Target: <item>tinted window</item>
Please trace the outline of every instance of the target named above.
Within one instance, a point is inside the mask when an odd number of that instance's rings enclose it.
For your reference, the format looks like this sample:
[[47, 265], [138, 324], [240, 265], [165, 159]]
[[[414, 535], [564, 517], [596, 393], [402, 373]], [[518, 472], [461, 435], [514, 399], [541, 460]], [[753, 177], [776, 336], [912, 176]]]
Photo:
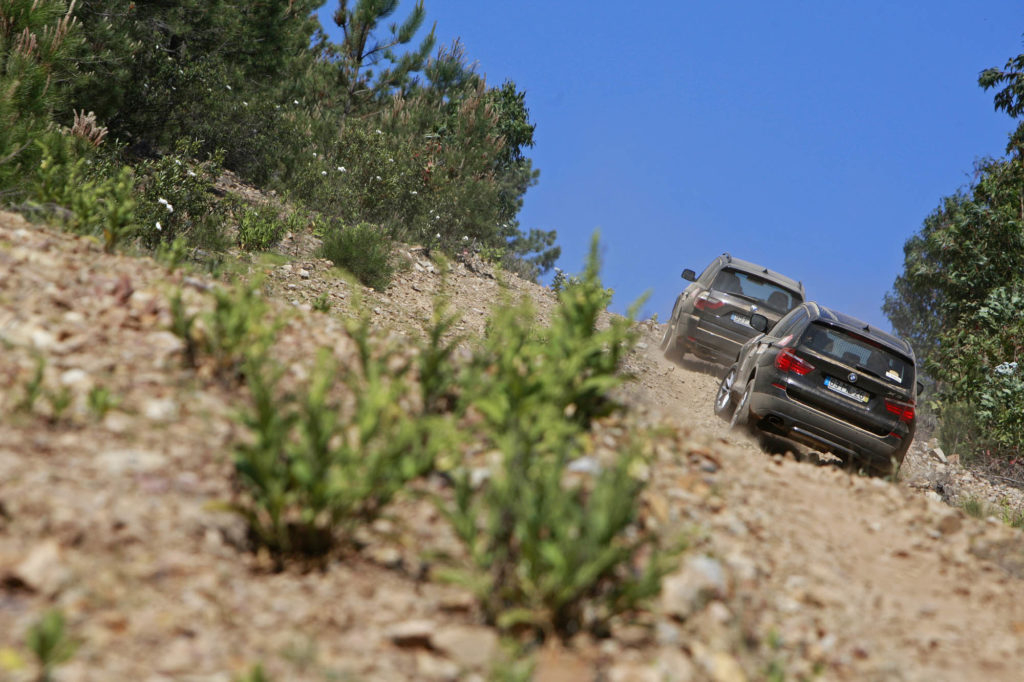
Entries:
[[780, 313], [785, 313], [803, 302], [799, 294], [765, 278], [749, 273], [728, 268], [719, 272], [711, 286], [715, 290], [744, 297]]
[[909, 388], [914, 380], [914, 367], [910, 361], [868, 338], [840, 329], [817, 323], [810, 324], [800, 340], [800, 345], [809, 348], [858, 370], [871, 374], [905, 388]]

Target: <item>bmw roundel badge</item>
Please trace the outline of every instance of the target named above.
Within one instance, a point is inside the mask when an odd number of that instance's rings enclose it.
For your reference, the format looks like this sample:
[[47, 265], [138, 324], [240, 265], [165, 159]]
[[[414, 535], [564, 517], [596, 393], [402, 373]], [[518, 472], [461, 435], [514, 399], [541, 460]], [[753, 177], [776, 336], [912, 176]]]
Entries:
[[848, 380], [852, 383], [854, 383], [857, 381], [858, 377], [855, 373], [850, 373], [848, 376]]

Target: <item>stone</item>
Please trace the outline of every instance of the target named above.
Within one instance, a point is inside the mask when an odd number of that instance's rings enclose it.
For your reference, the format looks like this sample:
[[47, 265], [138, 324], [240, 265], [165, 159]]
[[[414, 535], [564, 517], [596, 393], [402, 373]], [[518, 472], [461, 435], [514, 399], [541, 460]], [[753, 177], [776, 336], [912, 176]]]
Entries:
[[431, 637], [436, 629], [436, 625], [433, 621], [417, 619], [400, 622], [387, 630], [386, 635], [394, 644], [404, 647], [426, 647], [430, 645]]
[[15, 566], [11, 572], [9, 578], [35, 592], [51, 597], [57, 594], [70, 578], [70, 570], [63, 564], [61, 549], [56, 540], [49, 539], [39, 543], [31, 549], [25, 559]]
[[631, 662], [614, 663], [607, 672], [607, 678], [608, 682], [660, 682], [662, 678], [657, 670], [652, 666]]
[[666, 577], [663, 582], [661, 598], [661, 607], [664, 612], [683, 620], [702, 608], [709, 600], [726, 596], [728, 589], [725, 571], [719, 561], [706, 555], [697, 555], [688, 558], [680, 570]]
[[416, 663], [418, 679], [429, 680], [449, 680], [454, 681], [459, 679], [460, 669], [456, 663], [426, 651], [418, 651], [416, 657]]
[[574, 682], [593, 682], [597, 679], [593, 667], [576, 654], [567, 651], [556, 645], [546, 647], [538, 654], [532, 682], [565, 682], [570, 680]]
[[949, 460], [943, 451], [940, 447], [935, 447], [930, 450], [930, 454], [938, 461], [944, 464], [947, 464]]
[[110, 474], [119, 475], [128, 472], [148, 472], [158, 470], [167, 464], [167, 458], [160, 453], [136, 449], [120, 449], [103, 452], [94, 459], [96, 465], [104, 469]]
[[179, 409], [177, 403], [170, 399], [147, 399], [142, 406], [142, 412], [145, 417], [153, 421], [169, 422], [177, 419], [179, 413]]
[[943, 517], [936, 528], [944, 535], [951, 535], [959, 531], [963, 525], [963, 521], [959, 512], [953, 512]]
[[456, 625], [441, 628], [431, 636], [430, 643], [435, 649], [465, 668], [489, 668], [498, 653], [499, 639], [495, 631], [489, 628], [478, 626], [466, 626]]

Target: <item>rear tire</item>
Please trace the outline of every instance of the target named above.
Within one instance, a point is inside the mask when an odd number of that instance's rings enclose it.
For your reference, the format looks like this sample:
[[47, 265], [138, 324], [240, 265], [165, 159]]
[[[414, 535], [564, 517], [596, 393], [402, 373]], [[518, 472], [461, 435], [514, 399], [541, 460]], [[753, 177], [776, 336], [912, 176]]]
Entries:
[[753, 388], [753, 376], [747, 382], [744, 392], [731, 417], [729, 428], [731, 430], [742, 429], [746, 429], [749, 419], [749, 404], [751, 395]]
[[678, 364], [682, 361], [685, 351], [680, 345], [675, 324], [670, 321], [669, 325], [661, 344], [664, 351], [664, 357], [669, 360]]
[[734, 364], [728, 371], [721, 381], [714, 403], [714, 413], [720, 418], [725, 421], [730, 421], [735, 411], [735, 406], [732, 391], [738, 371], [738, 367]]

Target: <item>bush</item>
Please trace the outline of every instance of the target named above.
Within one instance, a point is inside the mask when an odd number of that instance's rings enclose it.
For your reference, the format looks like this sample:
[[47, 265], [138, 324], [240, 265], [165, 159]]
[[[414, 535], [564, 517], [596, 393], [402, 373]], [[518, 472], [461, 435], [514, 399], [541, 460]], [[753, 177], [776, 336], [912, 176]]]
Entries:
[[468, 411], [478, 415], [483, 430], [478, 436], [501, 452], [501, 458], [481, 492], [473, 492], [469, 472], [463, 469], [456, 478], [456, 501], [447, 511], [457, 533], [468, 548], [473, 565], [468, 574], [455, 574], [476, 588], [488, 618], [502, 628], [529, 627], [543, 634], [569, 635], [583, 628], [600, 630], [614, 614], [656, 594], [670, 565], [656, 548], [646, 563], [638, 560], [642, 549], [657, 545], [657, 538], [635, 525], [639, 496], [645, 485], [635, 474], [644, 465], [639, 446], [630, 447], [613, 462], [604, 464], [589, 484], [565, 482], [566, 469], [572, 460], [585, 454], [581, 438], [593, 419], [610, 414], [617, 407], [607, 393], [627, 379], [619, 373], [619, 361], [635, 340], [628, 320], [615, 321], [605, 330], [597, 330], [597, 319], [608, 299], [598, 277], [597, 242], [595, 237], [585, 273], [574, 286], [563, 291], [553, 323], [543, 331], [532, 328], [533, 313], [526, 306], [504, 306], [491, 323], [485, 347], [477, 358], [463, 396]]
[[236, 472], [246, 496], [235, 504], [235, 509], [245, 517], [260, 544], [270, 549], [279, 562], [289, 553], [321, 554], [338, 541], [346, 541], [354, 525], [372, 520], [407, 483], [431, 470], [442, 435], [447, 432], [443, 421], [419, 413], [409, 401], [412, 395], [405, 377], [408, 367], [393, 370], [392, 352], [375, 353], [371, 346], [368, 316], [349, 323], [348, 331], [358, 347], [358, 365], [338, 367], [327, 351], [322, 351], [310, 381], [296, 396], [277, 390], [281, 371], [264, 361], [249, 362], [245, 369], [254, 404], [241, 418], [252, 434], [251, 441], [236, 446]]
[[269, 207], [259, 208], [247, 206], [241, 209], [241, 214], [238, 220], [238, 243], [241, 248], [251, 251], [265, 251], [280, 241], [285, 228], [282, 222]]
[[330, 260], [337, 266], [349, 272], [365, 285], [381, 291], [388, 287], [394, 274], [392, 258], [393, 243], [389, 235], [383, 230], [370, 224], [362, 223], [349, 227], [343, 227], [336, 221], [331, 224], [323, 238], [323, 244], [318, 255]]

